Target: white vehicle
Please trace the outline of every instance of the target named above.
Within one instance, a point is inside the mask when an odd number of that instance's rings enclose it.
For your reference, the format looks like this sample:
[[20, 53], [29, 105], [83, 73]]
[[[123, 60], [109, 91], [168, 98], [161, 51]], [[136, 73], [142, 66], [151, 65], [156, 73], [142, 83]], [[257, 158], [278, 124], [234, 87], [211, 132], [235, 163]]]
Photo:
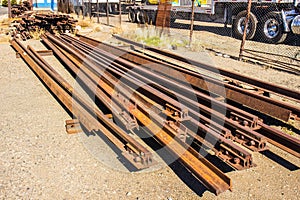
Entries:
[[[288, 33], [300, 34], [300, 0], [253, 0], [247, 31], [247, 39], [252, 39], [256, 35], [268, 43], [282, 43], [286, 38]], [[221, 22], [225, 25], [232, 25], [232, 32], [235, 38], [241, 39], [243, 34], [247, 12], [248, 0], [195, 0], [194, 18], [195, 20], [211, 22]], [[143, 4], [138, 6], [136, 5], [127, 7], [129, 13], [128, 15], [130, 22], [147, 23], [151, 23], [155, 24], [158, 5], [157, 0], [146, 0]], [[191, 19], [191, 10], [192, 0], [173, 0], [171, 10], [171, 23], [178, 19]]]

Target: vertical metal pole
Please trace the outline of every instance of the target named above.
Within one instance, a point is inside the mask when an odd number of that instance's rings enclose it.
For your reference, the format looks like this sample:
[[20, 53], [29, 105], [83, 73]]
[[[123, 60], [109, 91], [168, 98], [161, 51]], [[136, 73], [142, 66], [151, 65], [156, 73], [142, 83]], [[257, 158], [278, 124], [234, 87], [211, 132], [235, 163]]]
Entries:
[[92, 13], [91, 0], [89, 0], [88, 6], [89, 16], [91, 20], [92, 17]]
[[245, 25], [243, 35], [242, 41], [241, 43], [239, 56], [239, 60], [241, 60], [243, 56], [244, 48], [245, 43], [247, 34], [248, 24], [250, 15], [251, 9], [252, 0], [248, 0], [247, 15], [246, 14]]
[[77, 18], [79, 18], [79, 13], [81, 9], [80, 8], [79, 4], [79, 0], [76, 0], [76, 6]]
[[96, 4], [97, 9], [96, 7], [97, 17], [97, 23], [100, 23], [99, 16], [99, 0], [97, 0], [97, 6]]
[[8, 0], [8, 17], [11, 18], [12, 17], [11, 10], [11, 0]]
[[33, 8], [33, 0], [30, 0], [30, 5], [31, 5], [30, 9], [32, 12]]
[[194, 15], [195, 5], [194, 7], [195, 0], [192, 0], [192, 11], [191, 20], [190, 33], [189, 44], [189, 48], [191, 46], [193, 33], [194, 21]]
[[51, 10], [54, 11], [54, 0], [51, 0]]
[[167, 15], [166, 11], [167, 13], [166, 6], [166, 5], [168, 1], [162, 1], [164, 2], [159, 2], [163, 4], [163, 21], [162, 26], [160, 32], [160, 37], [161, 37], [165, 27], [166, 23], [166, 16], [167, 18], [166, 14]]
[[86, 12], [86, 6], [85, 8], [86, 2], [85, 4], [84, 0], [80, 0], [82, 1], [82, 8], [83, 20], [84, 20]]
[[122, 15], [122, 11], [121, 0], [119, 0], [119, 17], [120, 29], [121, 27]]
[[108, 0], [106, 0], [106, 11], [107, 21], [107, 25], [109, 25], [109, 5]]

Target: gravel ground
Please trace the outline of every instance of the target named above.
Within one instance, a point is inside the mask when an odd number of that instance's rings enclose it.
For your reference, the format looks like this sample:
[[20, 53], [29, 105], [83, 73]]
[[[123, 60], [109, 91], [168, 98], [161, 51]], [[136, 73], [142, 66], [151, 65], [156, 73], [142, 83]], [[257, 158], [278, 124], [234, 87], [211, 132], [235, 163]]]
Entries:
[[[0, 141], [0, 199], [148, 199], [169, 199], [270, 199], [297, 199], [300, 195], [300, 160], [271, 145], [270, 150], [263, 154], [253, 153], [254, 161], [257, 167], [241, 171], [231, 171], [226, 174], [232, 178], [233, 184], [233, 192], [227, 191], [217, 197], [208, 191], [198, 182], [194, 179], [177, 163], [156, 170], [144, 172], [128, 172], [115, 170], [115, 166], [108, 166], [101, 161], [101, 157], [96, 157], [90, 153], [90, 148], [86, 149], [86, 144], [82, 139], [86, 137], [82, 134], [74, 135], [67, 135], [64, 126], [64, 121], [71, 118], [22, 60], [15, 58], [15, 51], [7, 44], [0, 44], [1, 53], [0, 58], [0, 96], [1, 102]], [[260, 78], [278, 83], [299, 90], [299, 77], [279, 73], [275, 70], [269, 69], [261, 74], [262, 69], [253, 65], [236, 63], [232, 60], [218, 57], [211, 55], [213, 62], [226, 68], [255, 76], [260, 73]], [[42, 48], [37, 41], [27, 41], [37, 49]], [[46, 58], [55, 68], [58, 64], [50, 58]], [[103, 26], [104, 33], [109, 33], [109, 29]], [[61, 74], [68, 76], [60, 69]], [[108, 37], [100, 33], [103, 38]]]
[[7, 7], [4, 7], [0, 6], [0, 15], [3, 15], [8, 13], [8, 11]]

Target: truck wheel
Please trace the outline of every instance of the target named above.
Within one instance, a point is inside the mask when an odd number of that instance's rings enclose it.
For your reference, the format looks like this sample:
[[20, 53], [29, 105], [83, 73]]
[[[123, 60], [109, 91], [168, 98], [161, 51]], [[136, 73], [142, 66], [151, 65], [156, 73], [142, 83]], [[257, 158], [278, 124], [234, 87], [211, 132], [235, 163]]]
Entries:
[[142, 10], [137, 10], [136, 16], [136, 20], [138, 22], [136, 23], [143, 24], [143, 15], [141, 11]]
[[176, 19], [176, 12], [171, 11], [170, 17], [170, 21], [171, 25], [175, 23]]
[[[234, 37], [238, 39], [242, 39], [244, 30], [246, 25], [245, 22], [247, 14], [247, 11], [245, 10], [243, 11], [242, 11], [237, 15], [235, 20], [234, 20], [232, 29], [233, 35]], [[257, 25], [257, 19], [255, 15], [251, 12], [250, 11], [250, 16], [249, 18], [247, 31], [246, 35], [246, 39], [253, 39], [254, 36], [256, 31]]]
[[284, 29], [282, 21], [281, 16], [279, 13], [273, 12], [269, 12], [271, 13], [268, 13], [263, 17], [259, 27], [258, 37], [264, 42], [273, 43], [273, 44], [280, 43], [284, 42], [287, 36], [287, 33], [284, 33]]
[[136, 19], [138, 23], [143, 24], [147, 23], [148, 25], [149, 23], [149, 17], [146, 11], [142, 10], [138, 10], [136, 15]]
[[129, 9], [128, 16], [128, 18], [130, 22], [135, 23], [136, 21], [136, 17], [135, 13], [133, 9]]
[[147, 16], [149, 16], [149, 20], [150, 24], [155, 25], [156, 23], [156, 18], [157, 12], [149, 12], [151, 13]]
[[150, 24], [150, 19], [149, 15], [146, 11], [142, 11], [143, 13], [143, 19], [144, 23]]

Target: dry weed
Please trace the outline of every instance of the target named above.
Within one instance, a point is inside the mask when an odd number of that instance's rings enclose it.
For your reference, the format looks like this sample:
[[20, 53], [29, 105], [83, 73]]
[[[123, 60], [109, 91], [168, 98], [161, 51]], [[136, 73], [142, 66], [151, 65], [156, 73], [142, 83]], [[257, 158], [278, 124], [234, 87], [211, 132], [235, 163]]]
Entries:
[[39, 40], [41, 35], [45, 33], [46, 32], [42, 29], [41, 29], [34, 31], [30, 32], [31, 37], [36, 40]]
[[102, 27], [98, 25], [99, 26], [95, 26], [93, 29], [93, 32], [100, 32], [104, 29]]
[[1, 19], [0, 20], [0, 26], [9, 26], [12, 21], [12, 19], [7, 18], [3, 18]]
[[3, 35], [5, 36], [0, 36], [0, 43], [8, 43], [11, 37], [8, 35]]
[[81, 26], [83, 28], [91, 27], [92, 25], [92, 23], [90, 19], [87, 19], [83, 20], [79, 20], [77, 23], [77, 25]]
[[112, 32], [112, 34], [122, 34], [123, 33], [123, 29], [119, 27], [115, 27], [111, 30]]

